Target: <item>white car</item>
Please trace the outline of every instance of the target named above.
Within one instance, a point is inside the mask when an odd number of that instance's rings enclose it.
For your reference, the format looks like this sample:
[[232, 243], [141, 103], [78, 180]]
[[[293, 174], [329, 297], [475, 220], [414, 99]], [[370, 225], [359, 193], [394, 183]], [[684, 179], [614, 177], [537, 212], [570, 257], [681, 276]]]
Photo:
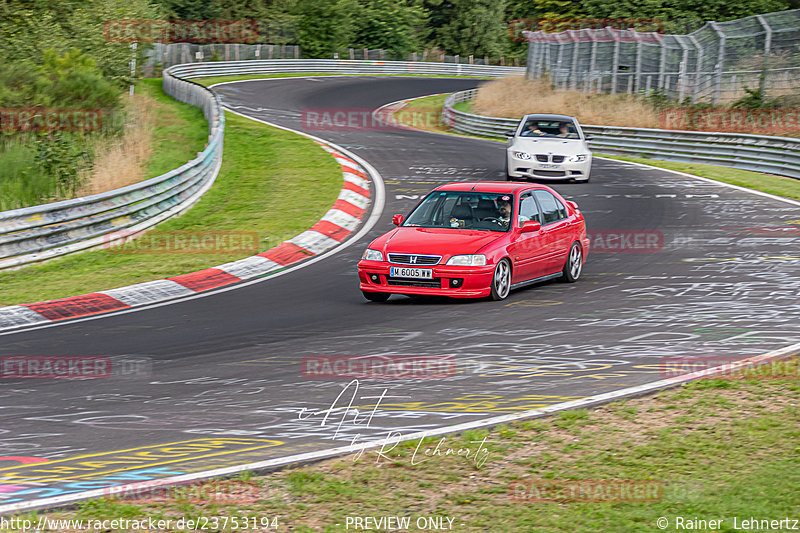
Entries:
[[587, 140], [577, 120], [572, 116], [552, 114], [530, 114], [523, 117], [515, 130], [507, 132], [508, 142], [506, 157], [506, 178], [510, 181], [534, 179], [541, 180], [573, 180], [577, 182], [589, 182], [592, 156], [587, 144]]

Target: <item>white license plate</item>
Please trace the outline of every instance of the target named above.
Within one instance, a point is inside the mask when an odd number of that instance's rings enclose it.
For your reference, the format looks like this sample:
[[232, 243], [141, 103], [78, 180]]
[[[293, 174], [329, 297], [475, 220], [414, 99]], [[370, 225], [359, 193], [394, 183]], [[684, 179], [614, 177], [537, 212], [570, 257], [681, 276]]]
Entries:
[[555, 164], [540, 164], [539, 167], [543, 169], [556, 169], [560, 168], [559, 165]]
[[424, 279], [433, 279], [433, 273], [432, 269], [401, 267], [390, 267], [390, 277]]

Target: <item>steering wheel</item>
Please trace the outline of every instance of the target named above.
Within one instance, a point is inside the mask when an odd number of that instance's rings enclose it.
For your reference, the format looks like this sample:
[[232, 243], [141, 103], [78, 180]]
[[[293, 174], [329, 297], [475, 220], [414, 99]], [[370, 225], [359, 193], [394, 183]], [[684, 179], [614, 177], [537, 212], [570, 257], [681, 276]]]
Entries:
[[506, 223], [505, 222], [496, 217], [486, 217], [480, 220], [487, 222], [492, 222], [505, 227]]

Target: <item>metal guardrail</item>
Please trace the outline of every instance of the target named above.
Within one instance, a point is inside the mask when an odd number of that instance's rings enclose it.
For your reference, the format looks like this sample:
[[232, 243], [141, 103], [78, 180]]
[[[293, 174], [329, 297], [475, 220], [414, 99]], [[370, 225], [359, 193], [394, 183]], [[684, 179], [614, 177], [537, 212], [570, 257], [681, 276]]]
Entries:
[[[602, 153], [633, 156], [674, 161], [709, 164], [778, 175], [800, 179], [800, 139], [781, 137], [718, 132], [704, 132], [591, 125], [582, 125], [583, 133], [595, 136], [589, 142], [590, 148]], [[516, 128], [520, 120], [477, 115], [454, 109], [455, 104], [474, 99], [477, 89], [452, 93], [445, 100], [442, 112], [442, 120], [456, 132], [489, 137], [505, 137], [505, 132]]]
[[16, 267], [74, 252], [98, 247], [136, 234], [186, 210], [198, 200], [215, 180], [221, 164], [225, 121], [219, 97], [203, 86], [179, 79], [167, 70], [163, 77], [163, 90], [178, 100], [202, 108], [209, 125], [208, 144], [197, 158], [163, 175], [125, 187], [86, 197], [0, 212], [0, 269]]
[[12, 268], [49, 259], [74, 252], [107, 245], [122, 238], [129, 238], [187, 209], [199, 199], [215, 180], [221, 164], [225, 121], [220, 98], [207, 88], [184, 79], [223, 75], [288, 73], [388, 74], [454, 75], [492, 77], [524, 73], [524, 68], [515, 67], [419, 62], [344, 60], [284, 60], [280, 59], [197, 63], [177, 65], [166, 69], [163, 74], [163, 87], [166, 93], [183, 102], [202, 108], [209, 123], [209, 139], [206, 148], [193, 160], [180, 167], [160, 176], [122, 188], [91, 196], [8, 211], [0, 213], [0, 269]]
[[371, 75], [378, 74], [414, 74], [423, 75], [499, 77], [514, 74], [524, 74], [525, 67], [492, 66], [430, 62], [346, 60], [328, 59], [276, 59], [272, 60], [255, 60], [197, 63], [177, 65], [169, 69], [175, 76], [183, 78], [195, 78], [226, 75], [246, 75], [288, 73], [296, 72], [303, 73], [326, 73]]

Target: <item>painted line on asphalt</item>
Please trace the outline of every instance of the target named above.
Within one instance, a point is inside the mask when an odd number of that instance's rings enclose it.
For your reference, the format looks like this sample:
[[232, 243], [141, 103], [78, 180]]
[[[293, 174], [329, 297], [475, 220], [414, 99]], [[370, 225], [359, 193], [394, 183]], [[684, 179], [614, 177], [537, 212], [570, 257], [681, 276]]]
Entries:
[[[593, 155], [594, 158], [642, 167], [671, 173], [695, 179], [741, 191], [753, 194], [767, 198], [784, 202], [793, 205], [800, 206], [800, 201], [795, 200], [752, 189], [723, 182], [712, 179], [674, 170], [664, 168], [637, 162], [633, 162]], [[494, 143], [505, 145], [506, 142], [493, 139], [487, 139], [464, 134], [459, 134], [424, 130], [405, 124], [405, 127], [415, 131], [437, 135], [442, 135], [454, 138], [466, 138], [478, 141]], [[431, 96], [438, 96], [445, 93], [436, 93], [434, 94], [391, 102], [384, 105], [373, 112], [373, 115], [383, 112], [384, 108], [400, 104], [406, 104], [413, 100], [424, 98]]]
[[[180, 475], [113, 487], [114, 493], [133, 492], [141, 488], [149, 489], [219, 477], [229, 476], [248, 470], [268, 470], [292, 464], [319, 460], [432, 436], [454, 433], [526, 419], [547, 416], [560, 411], [589, 407], [630, 396], [636, 396], [687, 383], [691, 381], [723, 374], [754, 365], [790, 357], [800, 351], [800, 342], [793, 345], [724, 365], [684, 375], [562, 403], [514, 414], [504, 415], [447, 426], [433, 430], [414, 433], [396, 438], [386, 438], [381, 440], [288, 456], [268, 460]], [[14, 513], [38, 508], [59, 506], [90, 498], [100, 498], [108, 495], [109, 487], [77, 493], [5, 505], [0, 505], [0, 513]]]

